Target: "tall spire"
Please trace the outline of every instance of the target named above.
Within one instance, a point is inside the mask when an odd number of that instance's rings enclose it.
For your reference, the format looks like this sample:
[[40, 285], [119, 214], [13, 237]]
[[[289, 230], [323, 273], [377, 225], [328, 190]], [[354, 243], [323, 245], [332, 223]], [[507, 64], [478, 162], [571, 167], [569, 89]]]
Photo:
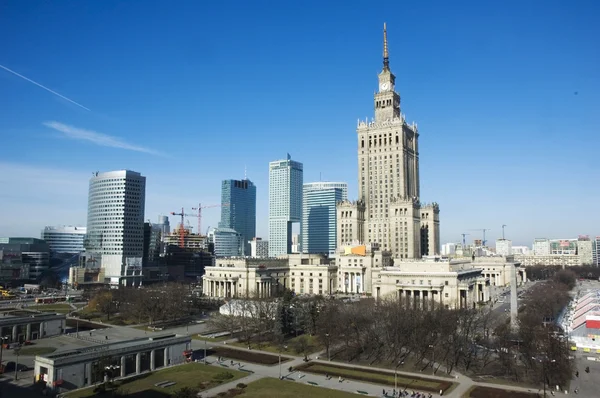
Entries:
[[383, 40], [383, 45], [384, 43], [383, 51], [383, 60], [384, 70], [389, 70], [389, 56], [388, 52], [387, 35], [386, 23], [384, 21]]

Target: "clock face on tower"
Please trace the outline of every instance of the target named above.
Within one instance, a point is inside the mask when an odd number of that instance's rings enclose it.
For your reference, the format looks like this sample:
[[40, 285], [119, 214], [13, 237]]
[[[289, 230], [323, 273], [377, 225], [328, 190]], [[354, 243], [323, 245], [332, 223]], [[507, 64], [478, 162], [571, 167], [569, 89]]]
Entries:
[[387, 82], [385, 82], [380, 84], [380, 90], [383, 91], [387, 90], [389, 87], [389, 83]]

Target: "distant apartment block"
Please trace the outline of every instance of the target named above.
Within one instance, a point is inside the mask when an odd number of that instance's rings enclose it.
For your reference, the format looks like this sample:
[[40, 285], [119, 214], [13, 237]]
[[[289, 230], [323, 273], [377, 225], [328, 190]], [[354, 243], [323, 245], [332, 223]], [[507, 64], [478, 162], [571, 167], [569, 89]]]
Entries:
[[589, 266], [594, 265], [593, 246], [592, 240], [587, 236], [580, 236], [577, 241], [577, 253], [580, 258], [581, 265], [585, 266]]
[[444, 256], [450, 256], [455, 254], [456, 252], [456, 243], [447, 243], [443, 245], [442, 244], [441, 255]]
[[87, 231], [86, 227], [72, 226], [61, 226], [63, 227], [46, 226], [41, 234], [41, 239], [46, 241], [52, 253], [70, 253], [74, 254], [84, 252], [84, 239]]
[[506, 256], [512, 255], [512, 242], [511, 240], [503, 239], [497, 239], [496, 242], [496, 254]]
[[269, 257], [268, 246], [268, 241], [255, 237], [254, 239], [248, 242], [251, 248], [251, 252], [250, 257], [265, 258]]
[[549, 239], [543, 238], [539, 239], [535, 239], [533, 245], [533, 255], [538, 256], [545, 256], [550, 255], [550, 243]]
[[226, 180], [222, 181], [221, 197], [221, 220], [219, 224], [219, 228], [229, 228], [234, 230], [240, 234], [243, 242], [243, 255], [250, 255], [251, 246], [247, 242], [256, 236], [256, 186], [248, 179], [242, 180]]

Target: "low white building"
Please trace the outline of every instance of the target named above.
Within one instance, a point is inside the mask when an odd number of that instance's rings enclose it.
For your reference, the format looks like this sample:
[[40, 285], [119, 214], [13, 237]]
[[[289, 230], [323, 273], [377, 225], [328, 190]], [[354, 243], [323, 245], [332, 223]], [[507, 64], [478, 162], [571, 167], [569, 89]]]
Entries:
[[457, 244], [455, 243], [446, 243], [442, 245], [441, 254], [443, 256], [450, 256], [455, 254], [456, 252], [456, 248]]
[[66, 325], [66, 316], [63, 314], [31, 314], [33, 315], [16, 317], [9, 315], [3, 316], [0, 320], [0, 336], [6, 339], [6, 343], [30, 341], [47, 337], [51, 337], [59, 335], [63, 333]]
[[571, 255], [559, 254], [561, 255], [515, 255], [515, 259], [519, 262], [524, 266], [557, 266], [566, 267], [577, 266], [581, 265], [581, 261], [580, 256], [575, 254]]
[[512, 246], [512, 254], [515, 255], [529, 255], [531, 251], [531, 248], [527, 246]]
[[54, 389], [69, 390], [80, 388], [102, 382], [109, 378], [116, 379], [183, 363], [191, 360], [191, 337], [172, 334], [118, 342], [60, 352], [42, 356], [36, 356], [34, 370], [35, 380], [46, 382], [47, 387]]

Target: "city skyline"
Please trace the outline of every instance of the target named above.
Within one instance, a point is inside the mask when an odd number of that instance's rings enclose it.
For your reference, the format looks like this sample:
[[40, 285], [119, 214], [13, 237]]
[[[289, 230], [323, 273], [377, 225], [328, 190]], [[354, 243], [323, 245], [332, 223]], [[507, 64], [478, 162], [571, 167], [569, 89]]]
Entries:
[[[88, 180], [91, 172], [131, 169], [148, 177], [146, 220], [201, 203], [219, 204], [221, 179], [241, 179], [246, 165], [249, 178], [257, 185], [257, 236], [268, 238], [268, 162], [288, 152], [304, 163], [305, 181], [329, 180], [349, 183], [349, 198], [357, 198], [355, 121], [372, 115], [371, 93], [378, 89], [374, 75], [380, 68], [380, 26], [386, 22], [393, 47], [390, 56], [409, 122], [418, 121], [420, 132], [422, 197], [441, 201], [441, 242], [460, 242], [460, 234], [474, 228], [489, 228], [488, 242], [501, 236], [501, 224], [507, 224], [506, 235], [513, 243], [530, 245], [535, 237], [596, 236], [600, 216], [572, 218], [574, 199], [592, 202], [600, 198], [599, 188], [588, 182], [595, 174], [594, 151], [596, 138], [593, 110], [598, 107], [598, 54], [592, 50], [599, 29], [591, 23], [599, 5], [590, 2], [574, 5], [534, 2], [524, 5], [515, 2], [513, 6], [471, 4], [466, 13], [440, 3], [433, 9], [424, 5], [392, 6], [390, 15], [401, 11], [402, 20], [361, 8], [343, 10], [333, 23], [324, 23], [328, 18], [325, 6], [307, 3], [280, 31], [276, 17], [290, 14], [288, 6], [278, 5], [262, 16], [255, 9], [236, 13], [222, 36], [213, 40], [212, 30], [221, 29], [219, 18], [209, 18], [204, 28], [192, 23], [199, 7], [190, 3], [177, 10], [121, 6], [119, 13], [94, 11], [98, 5], [73, 6], [38, 4], [32, 8], [13, 2], [0, 17], [0, 33], [13, 38], [0, 60], [1, 65], [67, 98], [61, 98], [4, 69], [0, 70], [0, 96], [6, 109], [0, 117], [0, 133], [8, 139], [0, 169], [0, 182], [12, 189], [1, 192], [0, 228], [3, 236], [37, 236], [45, 225], [85, 225]], [[239, 91], [236, 122], [226, 117], [229, 87]], [[146, 21], [163, 12], [172, 19], [158, 35]], [[560, 143], [565, 122], [581, 141], [567, 147]], [[216, 227], [221, 213], [216, 209], [203, 213], [203, 225]], [[180, 151], [192, 158], [196, 146], [202, 153], [181, 169]], [[204, 15], [226, 15], [221, 5], [202, 8]], [[247, 26], [242, 14], [266, 22], [264, 28]], [[214, 78], [237, 71], [243, 64], [240, 79]], [[555, 190], [557, 180], [569, 182], [569, 190]], [[176, 47], [166, 45], [191, 35], [201, 41], [188, 39]], [[59, 18], [37, 18], [41, 15], [61, 15], [67, 23], [58, 23]], [[99, 26], [115, 26], [114, 32], [105, 33]], [[307, 29], [301, 18], [306, 16], [314, 29]], [[273, 69], [273, 54], [280, 50], [276, 65]], [[220, 166], [205, 172], [209, 163]], [[469, 240], [481, 237], [470, 231]], [[519, 194], [506, 195], [507, 188]], [[116, 47], [105, 47], [109, 39]], [[295, 94], [288, 95], [291, 83]]]

